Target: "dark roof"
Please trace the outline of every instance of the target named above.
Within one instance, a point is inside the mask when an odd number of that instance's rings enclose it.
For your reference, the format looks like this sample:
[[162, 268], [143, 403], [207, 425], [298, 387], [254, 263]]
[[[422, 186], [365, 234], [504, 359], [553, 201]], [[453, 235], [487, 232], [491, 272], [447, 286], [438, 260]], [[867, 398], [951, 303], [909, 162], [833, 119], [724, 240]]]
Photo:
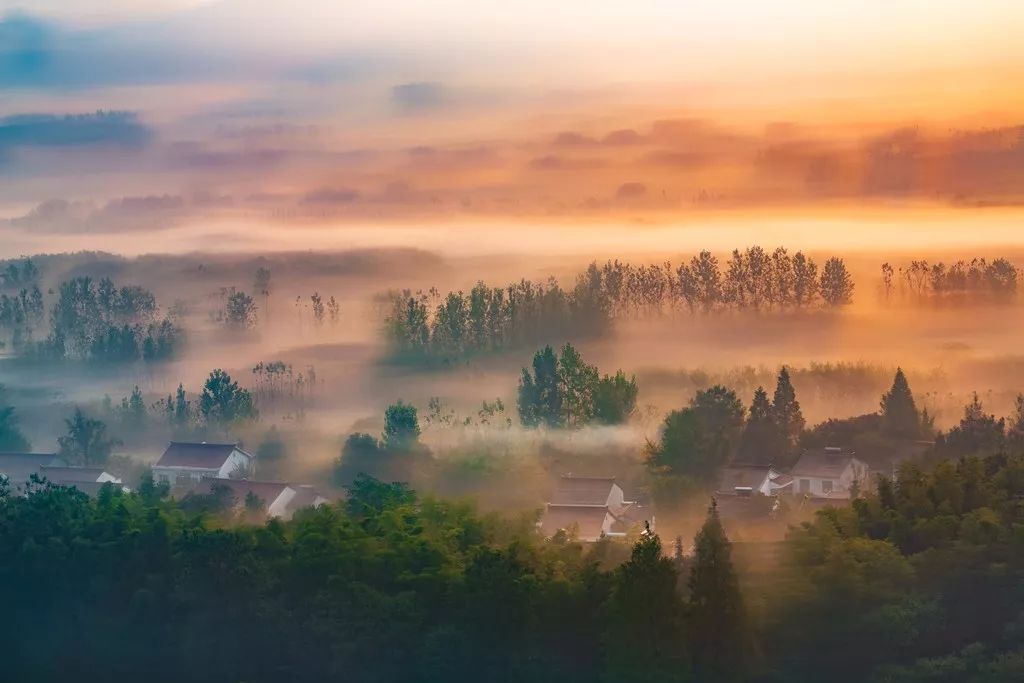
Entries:
[[33, 474], [39, 474], [40, 467], [48, 465], [61, 466], [67, 466], [66, 462], [55, 453], [0, 453], [0, 473], [7, 477], [13, 486], [26, 483]]
[[218, 469], [222, 467], [232, 452], [237, 449], [251, 457], [247, 452], [239, 450], [236, 443], [179, 442], [171, 442], [155, 466], [160, 467], [184, 467], [204, 469]]
[[206, 478], [201, 481], [196, 488], [200, 492], [207, 493], [212, 492], [215, 487], [223, 486], [231, 490], [239, 504], [243, 503], [246, 496], [250, 492], [257, 496], [267, 505], [272, 504], [290, 485], [286, 483], [215, 478]]
[[805, 451], [791, 471], [793, 477], [807, 476], [828, 478], [833, 477], [839, 477], [855, 458], [854, 452], [836, 448], [825, 448]]
[[48, 466], [44, 465], [40, 469], [40, 474], [53, 483], [62, 485], [65, 483], [96, 483], [102, 475], [107, 473], [101, 468], [92, 467]]
[[736, 488], [749, 488], [755, 490], [759, 489], [768, 477], [772, 467], [768, 465], [735, 465], [723, 469], [719, 478], [718, 491], [724, 493], [733, 493]]
[[557, 488], [552, 497], [551, 503], [559, 505], [592, 505], [603, 506], [607, 503], [612, 487], [615, 483], [615, 477], [580, 477], [568, 475], [561, 477]]
[[579, 539], [597, 538], [601, 535], [606, 517], [609, 513], [606, 507], [586, 505], [565, 505], [549, 504], [546, 509], [541, 524], [542, 533], [546, 536], [551, 536], [561, 529], [568, 531], [575, 527]]

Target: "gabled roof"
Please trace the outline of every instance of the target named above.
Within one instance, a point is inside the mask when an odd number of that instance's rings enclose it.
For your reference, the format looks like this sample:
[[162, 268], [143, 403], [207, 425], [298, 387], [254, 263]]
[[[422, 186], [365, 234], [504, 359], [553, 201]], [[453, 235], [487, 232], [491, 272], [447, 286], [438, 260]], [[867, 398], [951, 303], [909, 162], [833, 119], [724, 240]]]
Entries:
[[546, 509], [541, 524], [541, 531], [546, 536], [551, 536], [561, 529], [569, 530], [575, 528], [580, 539], [598, 538], [601, 534], [606, 517], [610, 514], [607, 508], [589, 505], [569, 505], [549, 504]]
[[155, 467], [184, 467], [202, 469], [220, 469], [234, 450], [238, 450], [251, 459], [252, 456], [238, 448], [236, 443], [179, 442], [172, 441], [156, 464]]
[[73, 483], [96, 483], [104, 474], [108, 474], [101, 468], [91, 467], [49, 466], [43, 465], [40, 469], [40, 476], [45, 478], [51, 482], [56, 484]]
[[856, 458], [853, 452], [835, 448], [825, 448], [805, 451], [791, 471], [791, 475], [795, 478], [803, 476], [808, 477], [837, 478], [845, 471]]
[[736, 488], [748, 488], [755, 491], [761, 488], [773, 472], [770, 465], [733, 465], [723, 469], [720, 475], [718, 485], [718, 491], [724, 493], [733, 493]]
[[26, 483], [33, 474], [38, 474], [41, 466], [66, 466], [67, 462], [54, 453], [18, 453], [0, 453], [0, 474], [5, 475], [12, 485], [20, 485]]
[[250, 492], [262, 500], [264, 504], [268, 506], [275, 502], [280, 495], [290, 488], [289, 484], [281, 482], [272, 482], [214, 478], [205, 478], [199, 485], [198, 490], [207, 493], [213, 491], [214, 487], [222, 486], [231, 490], [238, 504], [243, 504], [246, 497]]
[[566, 475], [560, 478], [558, 486], [552, 497], [551, 503], [558, 505], [593, 505], [602, 506], [606, 505], [615, 481], [615, 477], [581, 477]]

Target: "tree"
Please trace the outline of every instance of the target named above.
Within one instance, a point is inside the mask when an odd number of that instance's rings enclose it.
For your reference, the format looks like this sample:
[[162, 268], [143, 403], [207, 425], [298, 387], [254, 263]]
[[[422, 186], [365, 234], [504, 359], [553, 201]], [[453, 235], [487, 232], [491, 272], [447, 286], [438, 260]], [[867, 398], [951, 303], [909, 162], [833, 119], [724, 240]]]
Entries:
[[743, 424], [743, 407], [732, 391], [718, 386], [697, 393], [689, 407], [669, 413], [663, 423], [658, 444], [648, 442], [646, 450], [649, 464], [656, 471], [693, 478], [708, 483], [715, 478], [720, 468], [732, 459]]
[[827, 259], [821, 276], [820, 287], [821, 296], [827, 305], [834, 307], [851, 304], [854, 287], [853, 280], [847, 269], [843, 260], [837, 257]]
[[240, 421], [255, 420], [258, 414], [249, 391], [240, 387], [226, 372], [220, 369], [215, 369], [208, 377], [199, 398], [199, 406], [200, 412], [208, 424], [215, 424], [224, 427], [232, 423]]
[[606, 375], [599, 380], [593, 395], [593, 410], [594, 418], [598, 423], [607, 425], [624, 424], [635, 413], [638, 391], [635, 376], [629, 378], [620, 370], [613, 376]]
[[261, 266], [257, 270], [254, 277], [254, 292], [259, 295], [263, 296], [264, 300], [264, 315], [269, 318], [269, 299], [272, 289], [272, 275], [270, 269]]
[[138, 385], [135, 385], [129, 397], [122, 398], [121, 407], [121, 418], [126, 424], [135, 429], [139, 429], [144, 425], [147, 416], [147, 412], [142, 393]]
[[778, 376], [771, 409], [772, 419], [777, 427], [781, 441], [779, 445], [783, 450], [777, 455], [784, 456], [792, 454], [798, 446], [800, 436], [805, 426], [805, 421], [791, 381], [788, 369], [783, 365]]
[[883, 431], [887, 434], [894, 437], [912, 439], [920, 438], [921, 430], [921, 420], [912, 393], [905, 375], [901, 368], [897, 368], [891, 389], [881, 397], [880, 406], [882, 418]]
[[705, 522], [695, 539], [695, 553], [689, 583], [689, 612], [691, 628], [690, 633], [696, 671], [701, 680], [739, 680], [742, 675], [747, 654], [748, 635], [744, 608], [737, 575], [731, 560], [731, 545], [720, 522], [715, 501], [713, 499]]
[[224, 319], [228, 327], [236, 329], [246, 329], [250, 328], [255, 324], [256, 318], [256, 304], [252, 297], [241, 291], [236, 291], [229, 294], [226, 304], [224, 315]]
[[764, 388], [759, 386], [755, 391], [749, 411], [749, 415], [741, 437], [737, 457], [741, 462], [754, 464], [777, 464], [782, 451], [784, 439], [774, 417], [771, 404]]
[[19, 429], [17, 424], [18, 420], [13, 406], [0, 406], [0, 452], [28, 452], [31, 448], [31, 444]]
[[562, 398], [558, 368], [558, 358], [551, 346], [546, 346], [543, 350], [536, 352], [532, 364], [533, 374], [526, 368], [522, 369], [517, 398], [517, 407], [521, 423], [528, 427], [544, 426], [555, 427], [561, 425], [563, 417]]
[[677, 576], [674, 561], [663, 555], [659, 536], [647, 531], [634, 543], [630, 559], [615, 571], [612, 588], [607, 607], [607, 647], [610, 679], [624, 681], [676, 681], [689, 665], [685, 638], [683, 605], [677, 591]]
[[358, 476], [362, 474], [374, 474], [379, 473], [381, 466], [382, 447], [376, 438], [369, 434], [356, 432], [349, 435], [343, 444], [339, 457], [334, 460], [331, 475], [333, 484], [340, 487], [348, 485]]
[[400, 400], [396, 403], [388, 406], [385, 412], [385, 426], [382, 438], [382, 445], [384, 449], [393, 452], [407, 452], [419, 446], [419, 438], [421, 431], [419, 426], [417, 408]]
[[971, 402], [965, 406], [963, 416], [960, 422], [941, 438], [937, 440], [938, 449], [956, 456], [961, 456], [981, 453], [990, 454], [998, 453], [1004, 448], [1006, 440], [1005, 419], [1001, 418], [997, 420], [994, 415], [985, 413], [978, 395], [974, 392]]
[[558, 365], [558, 375], [563, 415], [562, 424], [570, 426], [580, 426], [589, 422], [593, 416], [594, 408], [594, 395], [599, 378], [596, 366], [586, 364], [577, 350], [568, 342], [562, 349]]
[[96, 465], [102, 465], [106, 462], [114, 448], [122, 443], [119, 439], [108, 437], [105, 423], [99, 420], [86, 417], [80, 408], [76, 407], [72, 418], [64, 420], [68, 430], [67, 434], [59, 437], [60, 455], [73, 464], [89, 466]]
[[257, 448], [256, 455], [258, 461], [261, 465], [268, 464], [277, 464], [284, 458], [286, 451], [286, 447], [275, 425], [272, 425]]

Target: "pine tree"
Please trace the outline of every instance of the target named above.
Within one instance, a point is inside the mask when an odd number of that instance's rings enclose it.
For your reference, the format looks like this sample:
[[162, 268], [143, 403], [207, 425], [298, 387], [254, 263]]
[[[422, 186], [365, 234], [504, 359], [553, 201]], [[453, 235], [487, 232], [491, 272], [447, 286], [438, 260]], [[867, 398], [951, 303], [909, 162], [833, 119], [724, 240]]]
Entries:
[[774, 393], [771, 412], [774, 422], [779, 432], [781, 451], [778, 456], [786, 456], [792, 453], [797, 449], [800, 437], [805, 425], [805, 421], [791, 381], [788, 370], [784, 365], [778, 375], [776, 388]]
[[895, 375], [891, 390], [882, 396], [880, 405], [884, 432], [891, 436], [905, 438], [919, 438], [921, 431], [921, 422], [911, 390], [902, 369], [898, 368]]
[[761, 464], [768, 465], [778, 462], [783, 454], [781, 434], [772, 411], [772, 405], [768, 400], [768, 394], [763, 387], [758, 387], [750, 404], [750, 415], [744, 428], [737, 457], [740, 462], [751, 464]]
[[695, 539], [695, 555], [689, 581], [690, 635], [698, 677], [702, 680], [736, 680], [741, 677], [748, 655], [748, 637], [744, 608], [738, 580], [731, 558], [731, 545], [720, 522], [715, 501], [713, 499], [705, 523]]

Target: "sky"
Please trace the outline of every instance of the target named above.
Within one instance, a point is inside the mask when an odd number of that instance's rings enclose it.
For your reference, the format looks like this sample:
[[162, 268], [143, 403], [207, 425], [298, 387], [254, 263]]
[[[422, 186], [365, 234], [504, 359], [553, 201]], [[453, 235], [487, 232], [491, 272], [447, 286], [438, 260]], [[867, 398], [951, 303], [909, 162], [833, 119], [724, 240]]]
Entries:
[[253, 240], [254, 246], [284, 244], [295, 234], [326, 243], [365, 229], [394, 240], [412, 225], [690, 225], [705, 216], [771, 222], [791, 213], [806, 217], [884, 211], [999, 216], [1013, 222], [1024, 199], [1024, 4], [1000, 0], [664, 1], [660, 0], [482, 3], [463, 0], [292, 0], [0, 0], [0, 231], [6, 234], [0, 253], [71, 248], [198, 248], [214, 234]]

